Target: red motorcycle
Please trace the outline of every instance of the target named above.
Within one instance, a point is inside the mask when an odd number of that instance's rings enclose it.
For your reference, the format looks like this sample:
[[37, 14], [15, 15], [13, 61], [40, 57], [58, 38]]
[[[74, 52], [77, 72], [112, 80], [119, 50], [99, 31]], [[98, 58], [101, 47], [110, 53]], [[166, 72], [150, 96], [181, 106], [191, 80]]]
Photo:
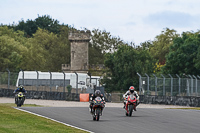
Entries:
[[92, 116], [93, 114], [93, 120], [99, 121], [99, 119], [102, 114], [103, 108], [105, 107], [105, 103], [104, 102], [100, 97], [96, 97], [94, 101], [93, 99], [93, 111]]
[[126, 116], [132, 116], [133, 109], [136, 108], [136, 104], [137, 100], [135, 96], [132, 94], [130, 94], [127, 99], [126, 106], [125, 105], [125, 110]]

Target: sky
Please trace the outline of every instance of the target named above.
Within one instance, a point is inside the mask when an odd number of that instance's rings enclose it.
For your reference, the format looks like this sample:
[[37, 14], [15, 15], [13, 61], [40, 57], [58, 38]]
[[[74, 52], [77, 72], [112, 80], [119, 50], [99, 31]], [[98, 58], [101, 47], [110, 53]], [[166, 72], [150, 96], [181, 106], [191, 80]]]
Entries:
[[13, 23], [18, 24], [19, 21], [24, 20], [35, 20], [38, 16], [49, 15], [50, 17], [59, 21], [59, 24], [67, 24], [72, 26], [80, 30], [86, 28], [90, 30], [96, 29], [105, 30], [110, 33], [114, 37], [120, 37], [123, 41], [128, 43], [133, 42], [137, 45], [143, 42], [148, 41], [153, 41], [155, 37], [161, 34], [161, 32], [167, 28], [176, 30], [178, 34], [189, 31], [197, 32], [200, 28], [200, 0], [0, 0], [0, 24], [4, 24], [8, 25]]

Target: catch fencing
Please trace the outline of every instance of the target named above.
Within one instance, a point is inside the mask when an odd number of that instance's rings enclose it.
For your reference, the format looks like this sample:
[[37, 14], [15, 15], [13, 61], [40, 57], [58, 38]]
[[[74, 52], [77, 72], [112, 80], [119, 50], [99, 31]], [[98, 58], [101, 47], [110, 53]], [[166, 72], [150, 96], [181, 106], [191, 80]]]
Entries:
[[139, 77], [139, 94], [141, 95], [145, 95], [164, 96], [196, 96], [196, 97], [200, 96], [200, 76], [190, 75], [186, 75], [183, 77], [178, 76], [180, 75], [173, 75], [169, 74], [167, 75], [163, 75], [157, 76], [154, 74], [150, 76], [147, 74], [144, 75], [146, 76], [142, 76], [138, 73], [137, 73]]
[[42, 99], [61, 100], [71, 100], [75, 101], [79, 99], [78, 94], [80, 91], [78, 92], [76, 89], [72, 88], [67, 88], [67, 84], [68, 86], [70, 82], [69, 79], [61, 80], [58, 79], [54, 80], [50, 78], [51, 79], [39, 79], [41, 80], [33, 79], [24, 79], [22, 76], [19, 80], [19, 73], [14, 73], [9, 71], [7, 72], [0, 72], [0, 97], [14, 97], [14, 95], [13, 93], [16, 88], [17, 90], [18, 85], [24, 85], [24, 87], [27, 91], [26, 98], [35, 99]]
[[21, 71], [18, 73], [14, 73], [7, 70], [7, 72], [0, 72], [0, 97], [14, 97], [13, 91], [20, 85], [23, 85], [27, 91], [26, 98], [41, 99], [61, 100], [78, 101], [79, 99], [79, 94], [82, 93], [93, 93], [95, 89], [101, 90], [102, 93], [104, 93], [104, 87], [98, 86], [95, 84], [99, 85], [97, 81], [98, 81], [98, 77], [92, 76], [88, 78], [84, 75], [80, 73], [73, 74], [65, 73], [55, 73], [48, 72], [44, 73], [35, 71], [25, 72]]

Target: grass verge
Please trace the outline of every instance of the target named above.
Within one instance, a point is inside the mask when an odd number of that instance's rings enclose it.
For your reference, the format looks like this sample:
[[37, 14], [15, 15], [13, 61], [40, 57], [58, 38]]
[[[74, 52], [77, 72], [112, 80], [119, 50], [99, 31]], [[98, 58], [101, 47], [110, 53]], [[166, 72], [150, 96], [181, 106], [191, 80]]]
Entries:
[[[85, 131], [79, 130], [62, 124], [52, 121], [48, 119], [37, 116], [21, 111], [15, 109], [12, 107], [16, 107], [15, 104], [0, 104], [0, 132], [3, 133], [20, 133], [24, 132], [33, 133], [86, 133]], [[24, 107], [27, 106], [38, 106], [36, 105], [24, 105]]]
[[179, 109], [192, 110], [200, 110], [200, 107], [192, 107], [190, 108], [167, 108], [170, 109]]

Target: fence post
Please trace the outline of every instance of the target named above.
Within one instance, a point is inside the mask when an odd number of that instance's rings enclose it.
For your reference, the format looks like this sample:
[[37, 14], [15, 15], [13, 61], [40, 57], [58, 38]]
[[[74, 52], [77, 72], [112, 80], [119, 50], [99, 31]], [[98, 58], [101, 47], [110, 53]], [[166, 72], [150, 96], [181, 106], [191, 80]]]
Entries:
[[187, 75], [191, 78], [191, 95], [193, 95], [193, 79], [191, 75]]
[[24, 72], [21, 68], [20, 71], [22, 71], [22, 72], [23, 83], [22, 81], [23, 85], [24, 87]]
[[198, 86], [197, 77], [193, 75], [193, 76], [195, 79], [195, 88], [196, 86], [195, 92], [196, 96], [198, 96], [197, 87]]
[[181, 82], [180, 78], [178, 74], [175, 75], [179, 78], [179, 95], [180, 97], [180, 92]]
[[8, 72], [8, 90], [10, 87], [10, 72], [8, 68], [6, 69]]
[[152, 75], [155, 77], [155, 95], [157, 95], [157, 78], [155, 74]]
[[[76, 97], [78, 98], [78, 75], [75, 71], [76, 77]], [[78, 100], [79, 99], [77, 99], [77, 100]]]
[[141, 96], [141, 76], [138, 72], [137, 74], [139, 77], [139, 93]]
[[65, 94], [65, 72], [63, 70], [64, 78], [64, 82], [63, 91]]
[[51, 81], [52, 83], [52, 75], [51, 71], [49, 71], [50, 75], [50, 93], [51, 93], [52, 86], [51, 85], [52, 85]]
[[147, 94], [148, 96], [150, 92], [149, 91], [149, 77], [145, 72], [145, 74], [147, 77]]
[[188, 76], [184, 74], [182, 75], [185, 76], [187, 81], [186, 85], [187, 84], [186, 86], [187, 88], [187, 96], [190, 96], [189, 86], [191, 85], [189, 85]]
[[36, 70], [35, 70], [37, 74], [37, 83], [36, 81], [37, 93], [38, 91], [38, 84], [39, 76], [39, 72]]
[[164, 78], [163, 74], [160, 75], [163, 77], [163, 96], [167, 95], [165, 93], [165, 76]]
[[90, 78], [90, 84], [91, 82], [91, 73], [89, 72], [87, 73]]
[[173, 96], [173, 78], [169, 73], [168, 75], [170, 76], [171, 80], [171, 96]]
[[64, 77], [63, 90], [63, 95], [62, 96], [64, 101], [65, 99], [65, 78], [66, 76], [64, 71], [63, 70]]
[[[198, 75], [197, 76], [200, 80], [200, 76]], [[197, 91], [197, 92], [199, 96], [198, 89]]]

